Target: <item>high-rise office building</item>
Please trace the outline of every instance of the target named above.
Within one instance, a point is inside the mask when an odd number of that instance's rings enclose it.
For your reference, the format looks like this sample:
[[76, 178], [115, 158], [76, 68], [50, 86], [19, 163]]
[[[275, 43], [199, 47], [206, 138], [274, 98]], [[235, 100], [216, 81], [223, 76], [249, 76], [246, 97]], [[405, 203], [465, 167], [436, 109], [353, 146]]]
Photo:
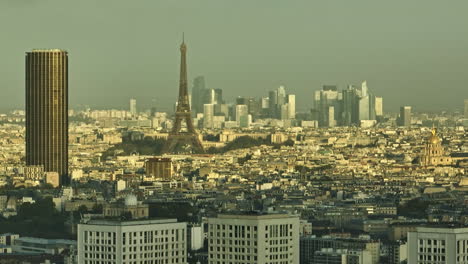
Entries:
[[236, 121], [238, 126], [243, 127], [248, 127], [249, 123], [248, 122], [248, 109], [247, 105], [236, 105], [235, 111]]
[[359, 121], [364, 120], [370, 120], [370, 110], [369, 112], [370, 106], [370, 98], [367, 94], [366, 96], [360, 98], [359, 101]]
[[132, 98], [131, 100], [130, 98], [130, 112], [131, 116], [135, 117], [137, 114], [137, 103], [136, 99]]
[[468, 249], [468, 228], [417, 227], [415, 231], [408, 232], [408, 264], [442, 263], [466, 263], [468, 259], [467, 253]]
[[287, 103], [282, 105], [281, 104], [281, 109], [280, 114], [281, 120], [288, 120], [289, 118], [289, 108]]
[[290, 93], [287, 97], [288, 113], [288, 119], [295, 119], [296, 109], [296, 104], [295, 95], [291, 94]]
[[214, 104], [204, 104], [203, 121], [203, 127], [206, 128], [213, 128], [214, 123]]
[[268, 109], [269, 107], [269, 97], [262, 97], [261, 100], [261, 108], [264, 109]]
[[[324, 85], [322, 91], [315, 91], [314, 102], [314, 106], [318, 113], [318, 123], [320, 127], [331, 127], [335, 126], [336, 122], [338, 119], [337, 113], [339, 108], [340, 98], [340, 94], [337, 90], [336, 86], [330, 85]], [[330, 107], [332, 107], [334, 111], [330, 111]], [[330, 113], [333, 113], [333, 116], [329, 116]]]
[[59, 185], [68, 185], [70, 181], [68, 175], [68, 55], [66, 51], [55, 49], [50, 50], [35, 50], [26, 53], [26, 100], [25, 104], [26, 108], [26, 165], [43, 165], [45, 172], [57, 172], [60, 177]]
[[270, 91], [269, 94], [269, 117], [272, 118], [277, 118], [278, 114], [277, 106], [278, 102], [277, 91]]
[[277, 90], [276, 95], [277, 93], [277, 103], [278, 107], [280, 107], [284, 104], [286, 103], [286, 90], [284, 86], [280, 86]]
[[222, 89], [205, 89], [204, 91], [202, 103], [205, 104], [221, 104], [223, 103], [222, 94]]
[[186, 235], [187, 229], [186, 223], [178, 223], [176, 219], [166, 219], [164, 220], [137, 220], [130, 221], [108, 220], [92, 220], [78, 225], [78, 263], [156, 263], [186, 263], [187, 249]]
[[467, 118], [468, 118], [468, 99], [465, 99], [464, 102], [464, 117]]
[[255, 263], [278, 263], [299, 264], [299, 217], [282, 214], [254, 214], [222, 214], [215, 218], [208, 218], [208, 259], [209, 263]]
[[202, 113], [203, 111], [204, 98], [206, 91], [205, 80], [204, 76], [199, 76], [194, 79], [191, 98], [192, 102], [191, 104], [192, 110], [194, 114]]
[[345, 126], [350, 126], [353, 124], [357, 124], [359, 119], [358, 114], [358, 97], [356, 91], [356, 89], [351, 85], [349, 85], [346, 89], [342, 91], [343, 105], [343, 112], [341, 116], [341, 124]]
[[376, 117], [382, 117], [383, 115], [383, 98], [381, 97], [376, 96], [375, 99], [375, 113]]
[[254, 99], [256, 98], [250, 97], [242, 97], [240, 96], [236, 98], [236, 105], [246, 105], [247, 107], [248, 114], [252, 115], [251, 116], [256, 118], [257, 117], [261, 114], [261, 101]]
[[215, 89], [212, 89], [214, 94], [213, 98], [214, 100], [213, 99], [213, 104], [222, 104], [224, 103], [223, 96], [223, 90], [219, 88]]
[[403, 106], [401, 107], [400, 108], [400, 114], [398, 118], [398, 125], [404, 127], [410, 127], [411, 125], [411, 106]]
[[[316, 119], [318, 122], [320, 127], [329, 127], [339, 125], [345, 126], [356, 125], [361, 125], [362, 121], [375, 120], [382, 115], [382, 98], [380, 97], [376, 98], [370, 91], [365, 80], [360, 87], [356, 87], [350, 84], [344, 91], [339, 91], [335, 85], [324, 85], [321, 91], [316, 91], [314, 95], [314, 107], [313, 111], [316, 115]], [[334, 116], [332, 119], [329, 115], [331, 106], [333, 109]]]

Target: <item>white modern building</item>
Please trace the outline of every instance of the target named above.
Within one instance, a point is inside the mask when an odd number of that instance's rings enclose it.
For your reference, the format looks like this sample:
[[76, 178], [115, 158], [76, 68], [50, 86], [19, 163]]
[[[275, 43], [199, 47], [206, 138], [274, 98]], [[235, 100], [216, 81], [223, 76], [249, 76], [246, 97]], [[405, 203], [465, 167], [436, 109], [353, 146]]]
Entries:
[[213, 128], [214, 122], [213, 117], [214, 119], [214, 105], [212, 104], [204, 104], [203, 123], [203, 127], [206, 128]]
[[130, 113], [132, 116], [136, 116], [137, 114], [137, 103], [136, 99], [132, 98], [131, 100], [130, 98]]
[[246, 122], [247, 124], [248, 122], [248, 109], [247, 105], [236, 105], [235, 112], [237, 125], [241, 127], [244, 127]]
[[376, 96], [375, 99], [375, 115], [379, 117], [382, 117], [383, 115], [383, 97], [380, 97]]
[[288, 118], [291, 119], [295, 119], [296, 111], [296, 104], [295, 95], [293, 94], [289, 94], [287, 98], [288, 100], [287, 104], [288, 106]]
[[408, 264], [427, 264], [458, 263], [456, 264], [468, 263], [468, 228], [442, 228], [418, 227], [416, 231], [408, 232]]
[[130, 221], [108, 220], [91, 220], [86, 223], [78, 224], [78, 263], [83, 264], [103, 264], [120, 263], [124, 264], [145, 263], [153, 264], [174, 263], [187, 263], [187, 252], [186, 237], [187, 227], [186, 223], [178, 223], [176, 219], [167, 219], [163, 220], [148, 220]]
[[216, 218], [212, 218], [208, 219], [208, 264], [234, 263], [259, 263], [266, 264], [270, 263], [299, 264], [299, 217], [285, 214], [269, 214], [254, 213], [250, 214], [221, 214]]

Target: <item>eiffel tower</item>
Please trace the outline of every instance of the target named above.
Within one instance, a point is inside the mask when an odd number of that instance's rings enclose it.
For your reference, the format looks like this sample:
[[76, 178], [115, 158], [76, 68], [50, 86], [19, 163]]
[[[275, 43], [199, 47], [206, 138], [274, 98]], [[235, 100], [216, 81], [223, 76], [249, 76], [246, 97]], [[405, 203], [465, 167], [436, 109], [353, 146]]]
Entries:
[[[187, 82], [187, 76], [186, 55], [187, 47], [183, 39], [182, 43], [180, 47], [181, 57], [180, 73], [179, 94], [175, 117], [175, 121], [162, 152], [165, 153], [184, 154], [193, 153], [204, 153], [204, 150], [199, 138], [198, 134], [194, 129], [189, 101]], [[186, 126], [186, 131], [182, 130], [182, 122], [185, 122]]]

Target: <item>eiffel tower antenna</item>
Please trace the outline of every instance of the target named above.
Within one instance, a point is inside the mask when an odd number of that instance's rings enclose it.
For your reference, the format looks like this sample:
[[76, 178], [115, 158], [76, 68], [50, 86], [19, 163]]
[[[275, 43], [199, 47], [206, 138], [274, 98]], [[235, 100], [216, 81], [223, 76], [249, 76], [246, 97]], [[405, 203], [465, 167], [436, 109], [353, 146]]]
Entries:
[[[163, 149], [164, 153], [184, 154], [193, 153], [205, 153], [199, 137], [193, 125], [188, 92], [188, 90], [186, 56], [187, 48], [184, 38], [184, 32], [182, 38], [182, 43], [180, 47], [181, 57], [179, 88], [179, 94], [173, 127], [169, 134], [167, 141]], [[187, 131], [182, 131], [182, 122], [185, 122]]]

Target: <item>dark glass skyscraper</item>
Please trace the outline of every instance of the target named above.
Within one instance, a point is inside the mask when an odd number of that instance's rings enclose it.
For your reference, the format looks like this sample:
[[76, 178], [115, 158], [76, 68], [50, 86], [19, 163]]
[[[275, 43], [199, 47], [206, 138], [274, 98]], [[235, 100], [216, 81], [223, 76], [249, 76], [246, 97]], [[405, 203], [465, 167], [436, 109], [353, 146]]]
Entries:
[[194, 79], [192, 91], [192, 100], [191, 109], [194, 114], [201, 113], [203, 112], [204, 97], [206, 92], [205, 80], [203, 76], [199, 76]]
[[54, 50], [35, 50], [26, 53], [26, 148], [26, 165], [40, 165], [44, 166], [44, 171], [49, 172], [58, 172], [60, 185], [68, 185], [70, 181], [68, 175], [68, 55], [66, 51], [53, 49]]

